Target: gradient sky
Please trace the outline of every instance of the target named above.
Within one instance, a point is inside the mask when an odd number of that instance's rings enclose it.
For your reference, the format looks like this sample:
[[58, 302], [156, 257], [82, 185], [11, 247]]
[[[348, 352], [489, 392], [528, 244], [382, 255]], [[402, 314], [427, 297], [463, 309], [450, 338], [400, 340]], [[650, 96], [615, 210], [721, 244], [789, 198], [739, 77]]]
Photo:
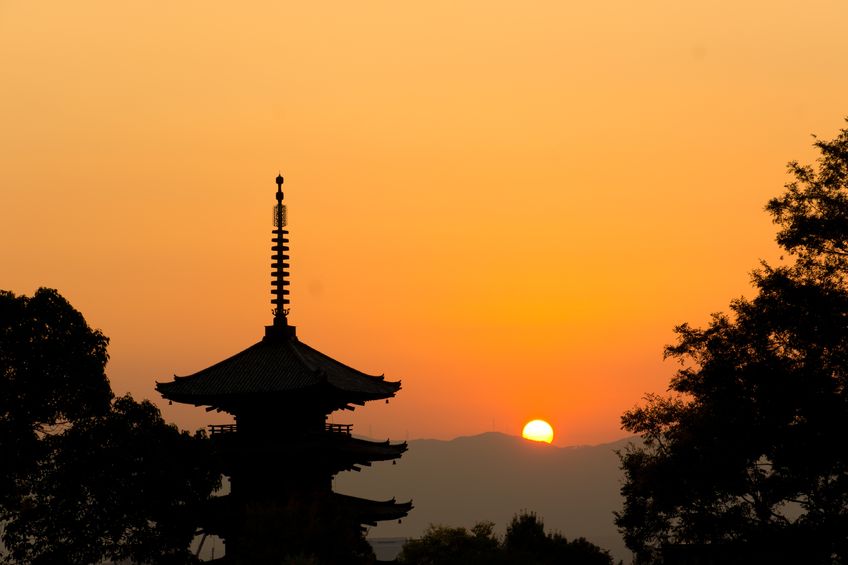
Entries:
[[[518, 435], [525, 421], [541, 417], [554, 424], [557, 445], [605, 442], [624, 436], [618, 418], [647, 392], [663, 392], [675, 367], [661, 358], [676, 323], [700, 323], [750, 289], [747, 275], [760, 258], [775, 258], [774, 229], [762, 208], [786, 183], [786, 161], [814, 159], [810, 134], [832, 137], [848, 114], [848, 4], [842, 0], [681, 2], [445, 1], [418, 2], [0, 1], [0, 287], [28, 295], [40, 286], [54, 287], [111, 339], [109, 373], [115, 391], [158, 400], [153, 381], [197, 371], [258, 341], [270, 318], [270, 241], [275, 175], [284, 172], [292, 247], [292, 320], [301, 340], [361, 370], [404, 381], [397, 399], [336, 417], [375, 438], [447, 438], [495, 430]], [[167, 418], [188, 429], [226, 420], [225, 416], [159, 402]]]

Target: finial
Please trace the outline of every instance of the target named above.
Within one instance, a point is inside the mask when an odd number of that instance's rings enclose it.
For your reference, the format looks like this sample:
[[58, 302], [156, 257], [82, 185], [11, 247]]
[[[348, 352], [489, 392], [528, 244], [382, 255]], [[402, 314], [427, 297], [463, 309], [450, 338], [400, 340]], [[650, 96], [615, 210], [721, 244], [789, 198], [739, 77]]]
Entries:
[[294, 327], [288, 325], [289, 286], [288, 275], [289, 261], [288, 249], [288, 231], [284, 229], [287, 224], [286, 207], [283, 203], [284, 195], [282, 191], [283, 176], [279, 173], [276, 178], [277, 190], [275, 197], [278, 203], [274, 206], [274, 223], [272, 252], [272, 312], [274, 317], [273, 325], [266, 328], [266, 336], [277, 335], [294, 335]]

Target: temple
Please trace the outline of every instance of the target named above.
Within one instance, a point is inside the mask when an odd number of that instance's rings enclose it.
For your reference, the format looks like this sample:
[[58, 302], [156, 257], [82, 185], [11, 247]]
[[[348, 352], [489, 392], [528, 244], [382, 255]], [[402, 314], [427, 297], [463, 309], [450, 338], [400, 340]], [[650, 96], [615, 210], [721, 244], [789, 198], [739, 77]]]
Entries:
[[332, 528], [351, 526], [360, 538], [363, 527], [380, 521], [404, 518], [412, 507], [411, 502], [375, 501], [332, 493], [332, 478], [341, 471], [357, 471], [375, 461], [397, 460], [407, 449], [406, 443], [375, 442], [353, 437], [350, 424], [328, 423], [328, 415], [339, 410], [351, 410], [372, 400], [389, 400], [400, 388], [400, 382], [362, 373], [299, 341], [295, 327], [289, 324], [288, 236], [282, 176], [278, 176], [273, 230], [272, 281], [273, 324], [265, 327], [264, 337], [259, 342], [222, 361], [193, 374], [156, 384], [156, 388], [165, 399], [229, 413], [234, 416], [235, 424], [208, 426], [225, 474], [230, 478], [230, 494], [215, 498], [207, 511], [203, 512], [203, 533], [218, 535], [225, 541], [226, 556], [221, 562], [238, 563], [249, 561], [248, 549], [260, 543], [249, 530], [250, 524], [259, 519], [264, 525], [277, 524], [284, 531], [263, 533], [279, 540], [307, 540], [306, 530], [322, 529], [321, 519], [333, 521]]

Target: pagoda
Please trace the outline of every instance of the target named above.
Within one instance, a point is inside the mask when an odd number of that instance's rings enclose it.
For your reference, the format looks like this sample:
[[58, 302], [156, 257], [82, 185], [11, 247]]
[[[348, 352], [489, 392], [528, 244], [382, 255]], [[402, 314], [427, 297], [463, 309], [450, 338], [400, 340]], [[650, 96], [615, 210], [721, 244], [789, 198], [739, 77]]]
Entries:
[[[269, 544], [269, 538], [280, 540], [304, 540], [323, 527], [322, 520], [333, 522], [328, 528], [351, 527], [352, 536], [361, 540], [364, 527], [385, 520], [403, 519], [412, 508], [411, 502], [375, 501], [333, 493], [332, 478], [341, 471], [357, 471], [375, 461], [397, 460], [407, 449], [406, 443], [377, 442], [353, 437], [351, 424], [328, 423], [328, 416], [338, 410], [351, 410], [369, 401], [390, 399], [400, 388], [400, 382], [362, 373], [299, 341], [295, 327], [289, 324], [289, 245], [282, 176], [278, 174], [272, 249], [272, 325], [266, 326], [263, 339], [243, 351], [198, 372], [156, 384], [156, 389], [165, 399], [230, 413], [236, 423], [210, 426], [210, 436], [220, 456], [223, 473], [229, 477], [230, 494], [212, 499], [210, 506], [202, 512], [203, 532], [220, 536], [226, 545], [225, 563], [249, 562], [257, 544]], [[280, 531], [251, 533], [251, 524], [260, 521], [265, 529], [274, 524]]]

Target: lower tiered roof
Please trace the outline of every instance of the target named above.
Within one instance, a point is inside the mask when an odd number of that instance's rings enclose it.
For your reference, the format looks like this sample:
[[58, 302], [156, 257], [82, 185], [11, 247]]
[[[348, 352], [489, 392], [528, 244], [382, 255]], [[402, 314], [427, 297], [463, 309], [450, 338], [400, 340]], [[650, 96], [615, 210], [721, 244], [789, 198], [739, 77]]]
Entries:
[[[407, 516], [413, 508], [412, 501], [404, 502], [397, 502], [395, 498], [381, 501], [376, 501], [332, 492], [329, 496], [331, 503], [343, 507], [360, 525], [376, 526], [379, 521], [399, 520]], [[214, 497], [207, 501], [202, 518], [204, 532], [210, 534], [225, 535], [234, 527], [233, 518], [238, 518], [241, 512], [254, 510], [258, 507], [240, 506], [238, 500], [231, 494], [221, 496]], [[283, 500], [279, 502], [284, 508], [287, 501]], [[265, 502], [273, 507], [274, 502]]]

